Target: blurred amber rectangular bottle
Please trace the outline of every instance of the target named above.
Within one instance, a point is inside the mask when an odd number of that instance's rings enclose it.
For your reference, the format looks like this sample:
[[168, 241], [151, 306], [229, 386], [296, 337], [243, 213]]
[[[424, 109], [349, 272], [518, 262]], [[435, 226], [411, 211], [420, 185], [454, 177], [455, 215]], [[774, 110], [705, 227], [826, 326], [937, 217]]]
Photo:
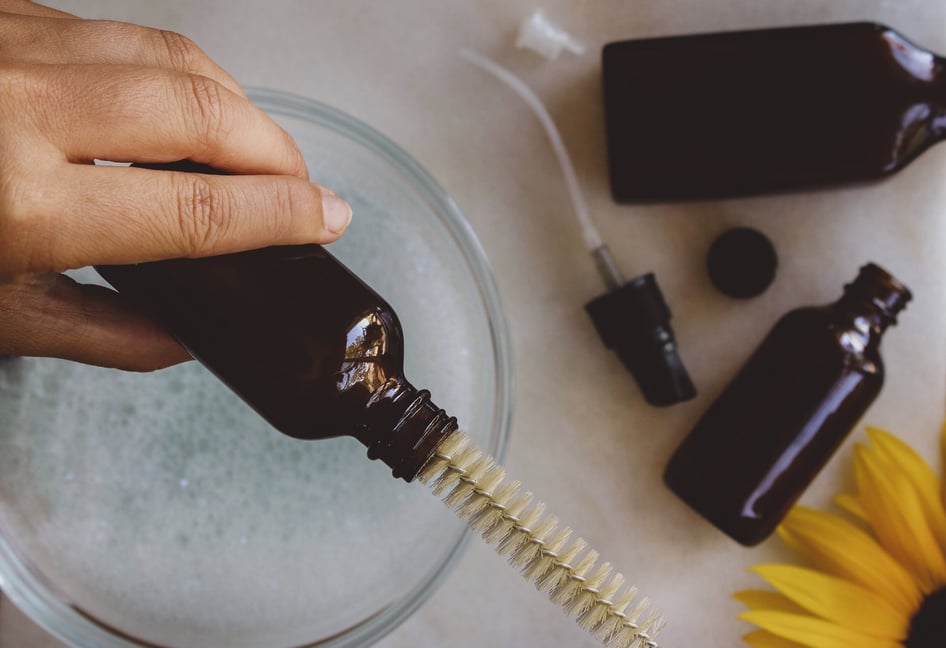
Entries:
[[610, 184], [617, 202], [643, 202], [751, 195], [882, 179], [902, 169], [946, 135], [946, 61], [883, 24], [847, 23], [627, 40], [606, 45], [602, 58]]

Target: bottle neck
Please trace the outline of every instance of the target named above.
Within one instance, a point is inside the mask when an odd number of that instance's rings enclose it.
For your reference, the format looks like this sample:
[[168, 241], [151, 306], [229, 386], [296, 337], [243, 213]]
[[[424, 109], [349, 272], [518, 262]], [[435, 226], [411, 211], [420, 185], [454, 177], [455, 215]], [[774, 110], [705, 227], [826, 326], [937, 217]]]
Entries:
[[[901, 117], [902, 123], [899, 131], [913, 141], [923, 136], [925, 146], [946, 137], [946, 60], [930, 51], [911, 42], [894, 30], [886, 29], [881, 36], [889, 49], [889, 55], [903, 74], [907, 75], [910, 87], [916, 94], [912, 97], [913, 102]], [[908, 147], [915, 149], [920, 142], [911, 142]]]
[[876, 344], [884, 331], [890, 326], [896, 323], [896, 317], [912, 297], [908, 288], [876, 264], [869, 263], [862, 267], [856, 279], [845, 286], [844, 295], [831, 307], [837, 323], [861, 334], [867, 343]]
[[946, 139], [946, 58], [934, 56], [933, 73], [930, 85], [932, 92], [933, 100], [930, 130], [935, 141]]
[[872, 347], [878, 345], [881, 337], [888, 327], [897, 321], [888, 315], [868, 298], [863, 296], [849, 293], [844, 295], [833, 307], [835, 324], [841, 328], [855, 332], [861, 337], [863, 346]]
[[431, 402], [429, 390], [418, 390], [404, 379], [391, 379], [375, 392], [368, 401], [363, 422], [356, 436], [368, 449], [368, 458], [381, 460], [391, 468], [394, 477], [410, 482], [427, 462], [445, 437], [457, 429], [457, 420]]

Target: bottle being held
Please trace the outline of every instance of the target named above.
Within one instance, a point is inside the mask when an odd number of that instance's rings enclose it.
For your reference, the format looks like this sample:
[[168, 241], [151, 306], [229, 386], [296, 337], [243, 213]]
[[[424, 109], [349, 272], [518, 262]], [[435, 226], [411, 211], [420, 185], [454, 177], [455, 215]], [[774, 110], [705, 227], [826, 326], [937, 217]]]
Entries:
[[[98, 266], [97, 271], [115, 288], [166, 327], [184, 347], [279, 431], [302, 440], [352, 435], [368, 447], [368, 455], [391, 466], [394, 476], [411, 481], [446, 436], [457, 429], [456, 420], [431, 403], [429, 391], [416, 389], [403, 374], [403, 333], [396, 314], [389, 304], [320, 245], [274, 247], [207, 258], [178, 259], [122, 266]], [[216, 174], [217, 170], [185, 160], [171, 164], [141, 165], [150, 168]]]
[[403, 375], [403, 336], [397, 316], [388, 304], [319, 245], [277, 247], [200, 259], [179, 259], [134, 265], [97, 267], [98, 271], [125, 296], [153, 314], [198, 359], [278, 430], [301, 440], [351, 435], [369, 447], [369, 457], [380, 459], [391, 467], [395, 476], [411, 481], [443, 438], [456, 428], [456, 422], [431, 403], [428, 391], [415, 389]]
[[884, 379], [884, 367], [879, 351], [880, 338], [912, 296], [908, 289], [879, 266], [872, 263], [864, 266], [839, 300], [826, 306], [797, 308], [782, 317], [729, 386], [703, 416], [672, 457], [663, 476], [668, 487], [704, 517], [740, 543], [753, 546], [768, 537], [878, 395]]

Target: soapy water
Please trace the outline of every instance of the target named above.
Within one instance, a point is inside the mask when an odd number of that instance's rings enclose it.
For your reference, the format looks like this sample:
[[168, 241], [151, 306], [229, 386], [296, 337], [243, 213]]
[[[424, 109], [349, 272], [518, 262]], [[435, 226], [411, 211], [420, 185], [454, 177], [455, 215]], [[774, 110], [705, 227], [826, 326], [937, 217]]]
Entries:
[[[420, 487], [394, 480], [385, 465], [367, 460], [365, 447], [349, 438], [305, 442], [280, 435], [196, 362], [151, 374], [131, 374], [56, 360], [23, 358], [0, 363], [0, 529], [44, 580], [89, 615], [136, 638], [167, 645], [208, 646], [296, 645], [323, 638], [356, 624], [419, 586], [448, 557], [464, 528]], [[448, 251], [433, 233], [419, 237], [393, 218], [371, 215], [371, 206], [351, 198], [361, 217], [334, 251], [391, 302], [401, 318], [406, 336], [406, 375], [417, 386], [432, 389], [435, 401], [475, 429], [490, 430], [495, 380], [485, 317], [476, 311], [475, 290], [441, 257]]]
[[389, 531], [403, 525], [396, 512], [427, 508], [410, 488], [393, 489], [385, 466], [367, 461], [359, 443], [345, 439], [308, 443], [282, 437], [194, 363], [144, 377], [49, 360], [23, 359], [6, 364], [0, 374], [0, 521], [6, 534], [41, 574], [87, 613], [143, 639], [178, 645], [197, 645], [220, 632], [235, 636], [270, 636], [274, 628], [310, 623], [313, 609], [323, 618], [344, 618], [358, 583], [378, 577], [364, 571], [378, 569], [389, 574], [360, 596], [376, 596], [379, 607], [395, 594], [388, 585], [414, 576], [398, 572], [412, 544], [426, 540], [407, 533], [390, 537]]
[[195, 362], [150, 375], [136, 375], [52, 360], [19, 359], [0, 366], [0, 526], [36, 570], [86, 613], [139, 638], [174, 645], [293, 645], [332, 634], [396, 599], [445, 558], [459, 528], [422, 489], [394, 481], [385, 465], [367, 460], [364, 447], [351, 438], [304, 442], [278, 434]]
[[[336, 635], [376, 614], [386, 614], [422, 589], [455, 548], [465, 528], [419, 485], [392, 479], [389, 467], [366, 458], [366, 449], [352, 438], [300, 441], [277, 433], [196, 362], [149, 374], [131, 374], [49, 359], [22, 358], [0, 361], [0, 532], [38, 579], [87, 614], [133, 637], [165, 645], [249, 647], [300, 645]], [[459, 418], [466, 429], [481, 431], [473, 441], [493, 451], [504, 411], [496, 390], [508, 387], [497, 373], [493, 335], [476, 274], [463, 256], [471, 242], [444, 224], [443, 210], [383, 146], [336, 130], [315, 111], [306, 117], [273, 114], [299, 143], [312, 175], [351, 202], [355, 216], [344, 238], [327, 248], [393, 305], [405, 331], [405, 374], [417, 388], [430, 388], [435, 402]], [[262, 98], [263, 109], [280, 109], [277, 100]]]

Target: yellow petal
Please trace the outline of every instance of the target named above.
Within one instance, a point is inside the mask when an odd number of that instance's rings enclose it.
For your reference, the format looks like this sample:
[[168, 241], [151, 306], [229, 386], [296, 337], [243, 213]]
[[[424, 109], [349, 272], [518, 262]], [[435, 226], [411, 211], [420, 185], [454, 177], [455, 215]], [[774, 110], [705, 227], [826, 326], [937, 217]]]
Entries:
[[743, 590], [733, 594], [733, 598], [742, 603], [750, 609], [766, 609], [801, 614], [805, 613], [804, 609], [781, 594], [770, 590], [754, 590]]
[[743, 636], [744, 642], [755, 648], [806, 648], [805, 645], [783, 638], [763, 630], [756, 630]]
[[753, 570], [788, 598], [813, 614], [847, 628], [855, 628], [866, 635], [879, 638], [898, 640], [906, 638], [909, 629], [910, 617], [897, 611], [880, 595], [846, 580], [810, 569], [793, 565], [757, 565]]
[[788, 544], [810, 559], [814, 565], [825, 571], [861, 585], [885, 597], [902, 614], [911, 615], [918, 610], [923, 600], [922, 594], [908, 572], [896, 561], [866, 532], [840, 517], [821, 511], [797, 505], [788, 514], [779, 529], [779, 533]]
[[855, 451], [855, 473], [862, 502], [870, 518], [872, 528], [888, 552], [912, 573], [916, 579], [922, 591], [927, 594], [946, 584], [946, 561], [925, 517], [920, 499], [910, 482], [899, 470], [890, 470], [876, 454], [863, 446], [856, 446]]
[[[940, 445], [941, 457], [941, 465], [945, 471], [946, 469], [946, 421], [944, 421], [941, 431]], [[946, 509], [946, 480], [943, 480], [942, 504]]]
[[790, 614], [785, 612], [757, 610], [743, 613], [738, 617], [780, 637], [794, 641], [810, 648], [903, 648], [898, 641], [869, 637], [855, 630], [842, 627], [828, 621], [808, 616]]
[[919, 497], [924, 514], [932, 532], [939, 545], [941, 552], [946, 552], [946, 510], [941, 499], [941, 485], [939, 479], [924, 459], [908, 445], [896, 437], [880, 429], [868, 427], [867, 432], [869, 438], [876, 448], [877, 454], [887, 460], [886, 465], [888, 470], [899, 470], [911, 484]]
[[834, 498], [835, 503], [862, 522], [869, 523], [869, 517], [860, 500], [859, 496], [852, 494], [837, 494]]

